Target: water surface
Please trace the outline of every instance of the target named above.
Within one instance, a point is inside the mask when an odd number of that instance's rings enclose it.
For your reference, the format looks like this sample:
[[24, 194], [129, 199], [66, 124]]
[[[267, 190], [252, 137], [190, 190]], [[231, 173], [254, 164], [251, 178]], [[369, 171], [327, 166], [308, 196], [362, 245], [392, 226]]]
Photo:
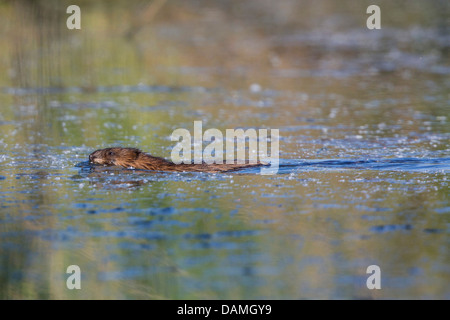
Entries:
[[[370, 31], [365, 27], [367, 3], [324, 1], [321, 6], [288, 0], [275, 3], [267, 1], [215, 1], [168, 1], [151, 20], [146, 14], [150, 8], [140, 2], [99, 2], [96, 6], [81, 1], [82, 30], [70, 31], [65, 28], [65, 1], [0, 3], [0, 63], [5, 71], [0, 77], [0, 297], [4, 299], [352, 299], [450, 299], [449, 282], [449, 110], [449, 36], [443, 1], [414, 1], [406, 8], [382, 0], [382, 30]], [[132, 146], [168, 159], [174, 144], [169, 137], [176, 127], [193, 131], [193, 121], [203, 120], [203, 128], [271, 128], [280, 130], [280, 167], [277, 175], [262, 176], [256, 168], [224, 174], [147, 172], [128, 170], [93, 171], [81, 165], [95, 149], [113, 146]], [[66, 289], [66, 267], [78, 264], [82, 273], [82, 290]], [[382, 268], [382, 290], [368, 290], [366, 268], [374, 264]]]

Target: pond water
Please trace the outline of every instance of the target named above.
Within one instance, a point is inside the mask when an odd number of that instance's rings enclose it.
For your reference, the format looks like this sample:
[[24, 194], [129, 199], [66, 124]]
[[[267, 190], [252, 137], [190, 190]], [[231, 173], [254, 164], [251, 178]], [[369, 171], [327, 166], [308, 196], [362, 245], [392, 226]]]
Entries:
[[[0, 2], [0, 63], [5, 71], [0, 76], [0, 299], [405, 299], [449, 299], [449, 253], [450, 91], [449, 34], [444, 12], [448, 5], [441, 1], [411, 1], [407, 8], [381, 0], [382, 29], [366, 29], [366, 3], [323, 1], [321, 5], [294, 1], [196, 1], [140, 2], [81, 2], [82, 30], [68, 30], [65, 25], [68, 1]], [[138, 147], [151, 154], [168, 158], [175, 143], [169, 137], [177, 127], [193, 131], [193, 121], [203, 121], [203, 128], [272, 128], [280, 131], [280, 165], [277, 175], [261, 175], [258, 168], [222, 174], [113, 170], [95, 171], [83, 164], [93, 150], [113, 146]], [[68, 265], [80, 266], [82, 290], [68, 290], [66, 284]], [[381, 271], [381, 290], [368, 290], [366, 268], [377, 264]]]

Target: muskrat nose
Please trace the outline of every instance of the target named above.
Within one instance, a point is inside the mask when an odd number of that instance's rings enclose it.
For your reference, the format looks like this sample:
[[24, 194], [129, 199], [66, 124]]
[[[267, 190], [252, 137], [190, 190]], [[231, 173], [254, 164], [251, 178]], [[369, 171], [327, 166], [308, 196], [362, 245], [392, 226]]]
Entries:
[[95, 156], [91, 154], [89, 157], [89, 161], [92, 162], [94, 162], [94, 160], [96, 157]]

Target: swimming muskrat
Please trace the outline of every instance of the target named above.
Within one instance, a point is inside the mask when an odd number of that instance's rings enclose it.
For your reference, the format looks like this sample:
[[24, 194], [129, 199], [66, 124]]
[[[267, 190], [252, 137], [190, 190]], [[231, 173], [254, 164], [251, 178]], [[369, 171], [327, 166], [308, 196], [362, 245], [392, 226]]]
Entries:
[[89, 159], [89, 163], [99, 164], [107, 166], [119, 166], [127, 168], [161, 171], [170, 171], [183, 172], [187, 171], [192, 172], [206, 172], [213, 173], [234, 171], [245, 168], [267, 165], [259, 162], [255, 164], [249, 163], [237, 164], [239, 163], [226, 164], [208, 164], [204, 163], [200, 164], [176, 164], [163, 158], [153, 156], [142, 151], [136, 148], [130, 148], [115, 147], [111, 148], [99, 149], [90, 154]]

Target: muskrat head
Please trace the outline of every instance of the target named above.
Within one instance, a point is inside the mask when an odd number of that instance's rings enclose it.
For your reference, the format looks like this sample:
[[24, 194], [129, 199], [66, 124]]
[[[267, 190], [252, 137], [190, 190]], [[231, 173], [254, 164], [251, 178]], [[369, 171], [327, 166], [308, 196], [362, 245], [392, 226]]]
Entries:
[[100, 164], [103, 165], [110, 166], [114, 165], [126, 167], [133, 167], [133, 164], [136, 159], [141, 151], [139, 149], [131, 148], [126, 148], [117, 147], [113, 148], [109, 148], [97, 150], [90, 154], [89, 159], [90, 163]]

